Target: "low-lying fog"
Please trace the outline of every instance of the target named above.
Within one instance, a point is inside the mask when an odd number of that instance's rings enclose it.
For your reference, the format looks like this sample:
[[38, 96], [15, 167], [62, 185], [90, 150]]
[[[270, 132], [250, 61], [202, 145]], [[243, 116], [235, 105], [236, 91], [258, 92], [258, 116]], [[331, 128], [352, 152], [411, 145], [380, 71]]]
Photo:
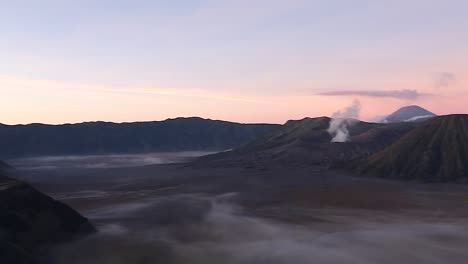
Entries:
[[[228, 168], [214, 169], [184, 168], [172, 165], [142, 166], [153, 164], [179, 162], [205, 153], [193, 153], [136, 155], [66, 157], [52, 157], [16, 160], [13, 164], [23, 169], [22, 176], [54, 197], [81, 211], [99, 230], [98, 234], [58, 248], [54, 257], [55, 264], [225, 264], [291, 264], [330, 263], [383, 264], [387, 263], [462, 264], [468, 259], [468, 220], [451, 212], [457, 209], [463, 212], [467, 206], [466, 193], [462, 187], [453, 192], [450, 186], [411, 187], [407, 190], [408, 183], [399, 183], [361, 179], [354, 180], [318, 170], [279, 171], [275, 170], [257, 171]], [[380, 188], [368, 193], [367, 183]], [[375, 205], [383, 200], [382, 207]], [[367, 200], [375, 202], [368, 206]]]
[[137, 154], [99, 155], [67, 156], [46, 156], [14, 159], [8, 160], [8, 163], [16, 168], [24, 170], [45, 170], [80, 168], [108, 168], [129, 167], [162, 164], [177, 163], [184, 162], [191, 159], [205, 155], [211, 154], [214, 152], [190, 151], [185, 152], [167, 152], [159, 153]]
[[252, 264], [265, 263], [272, 264], [309, 263], [354, 263], [359, 264], [414, 263], [465, 263], [468, 258], [468, 235], [466, 226], [454, 223], [393, 222], [389, 223], [360, 223], [343, 211], [339, 217], [329, 221], [338, 221], [335, 230], [321, 230], [321, 223], [311, 223], [307, 225], [296, 225], [276, 222], [247, 215], [235, 204], [236, 194], [229, 194], [213, 197], [192, 194], [171, 196], [143, 202], [126, 204], [92, 212], [88, 214], [92, 221], [99, 224], [100, 233], [94, 236], [61, 248], [57, 257], [57, 263], [96, 264], [165, 263], [207, 264], [212, 263]]

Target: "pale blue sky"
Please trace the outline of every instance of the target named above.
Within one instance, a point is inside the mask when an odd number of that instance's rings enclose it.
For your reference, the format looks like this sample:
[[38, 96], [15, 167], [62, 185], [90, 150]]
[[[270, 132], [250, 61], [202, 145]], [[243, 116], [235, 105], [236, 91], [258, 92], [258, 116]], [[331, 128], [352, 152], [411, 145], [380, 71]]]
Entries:
[[[113, 86], [125, 87], [126, 94], [136, 87], [172, 89], [186, 91], [202, 91], [215, 97], [249, 97], [245, 100], [280, 100], [304, 96], [314, 97], [316, 93], [338, 90], [389, 90], [412, 89], [431, 93], [433, 78], [441, 72], [448, 72], [456, 76], [456, 85], [440, 93], [450, 96], [464, 92], [468, 70], [468, 0], [406, 0], [305, 1], [299, 0], [280, 1], [270, 0], [209, 1], [205, 0], [166, 1], [70, 0], [0, 1], [0, 76], [31, 82], [37, 80], [64, 83], [63, 89], [75, 89], [76, 85]], [[163, 118], [171, 113], [189, 115], [205, 114], [209, 117], [229, 118], [241, 121], [280, 121], [308, 113], [306, 108], [290, 109], [280, 117], [268, 117], [266, 110], [257, 117], [236, 116], [231, 108], [224, 109], [221, 102], [213, 115], [208, 109], [197, 112], [193, 108], [180, 112], [181, 104], [203, 105], [201, 99], [192, 97], [188, 103], [185, 99], [169, 98], [175, 102], [165, 107], [159, 115], [137, 114], [127, 117], [131, 119], [154, 119]], [[22, 88], [33, 97], [51, 93], [50, 87], [14, 85], [5, 81], [0, 88], [1, 93], [16, 92], [8, 100], [18, 100], [18, 105], [26, 104], [17, 91]], [[96, 109], [97, 114], [83, 118], [121, 120]], [[37, 116], [33, 118], [23, 115], [8, 122], [39, 121]], [[64, 96], [55, 94], [46, 102], [52, 106]], [[44, 122], [61, 122], [66, 120], [65, 115], [58, 118], [45, 118]], [[80, 108], [89, 103], [76, 98], [73, 107]], [[433, 103], [427, 102], [439, 111], [455, 111]], [[324, 110], [310, 109], [311, 114], [327, 114], [329, 109]], [[4, 111], [15, 112], [14, 105]], [[335, 107], [342, 103], [343, 99], [337, 99]], [[404, 102], [392, 102], [390, 108]], [[112, 105], [118, 102], [107, 102]]]

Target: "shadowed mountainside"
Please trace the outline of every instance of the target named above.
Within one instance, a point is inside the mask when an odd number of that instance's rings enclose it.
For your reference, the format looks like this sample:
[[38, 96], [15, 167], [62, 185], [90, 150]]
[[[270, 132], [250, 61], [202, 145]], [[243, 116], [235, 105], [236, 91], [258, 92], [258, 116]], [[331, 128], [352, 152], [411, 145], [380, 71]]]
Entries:
[[52, 125], [37, 124], [23, 125], [0, 125], [0, 158], [7, 158], [48, 155], [79, 155], [102, 154], [137, 153], [169, 151], [224, 150], [238, 147], [280, 126], [279, 125], [265, 124], [243, 124], [198, 118], [177, 118], [158, 122], [115, 123], [103, 122], [92, 122], [76, 124]]
[[0, 174], [10, 168], [10, 166], [6, 163], [0, 160]]
[[396, 179], [428, 181], [433, 182], [464, 181], [468, 180], [468, 115], [450, 115], [446, 116], [437, 117], [418, 126], [394, 144], [386, 149], [370, 157], [359, 169], [361, 173], [383, 177]]
[[81, 236], [95, 232], [94, 228], [88, 221], [88, 220], [66, 205], [51, 198], [41, 193], [27, 184], [17, 180], [7, 177], [4, 170], [0, 168], [0, 263], [17, 264], [22, 264], [41, 263], [40, 261], [47, 259], [47, 255], [46, 246], [51, 245], [55, 243], [68, 241]]
[[320, 117], [318, 118], [307, 118], [296, 121], [289, 121], [280, 129], [275, 130], [249, 144], [235, 150], [204, 157], [198, 160], [198, 164], [206, 164], [210, 166], [222, 166], [240, 164], [246, 167], [258, 167], [262, 168], [273, 166], [335, 166], [373, 154], [394, 142], [414, 126], [410, 123], [388, 124], [381, 124], [362, 122], [356, 120], [356, 124], [350, 127], [350, 141], [345, 143], [331, 143], [332, 138], [327, 131], [330, 121], [329, 117]]

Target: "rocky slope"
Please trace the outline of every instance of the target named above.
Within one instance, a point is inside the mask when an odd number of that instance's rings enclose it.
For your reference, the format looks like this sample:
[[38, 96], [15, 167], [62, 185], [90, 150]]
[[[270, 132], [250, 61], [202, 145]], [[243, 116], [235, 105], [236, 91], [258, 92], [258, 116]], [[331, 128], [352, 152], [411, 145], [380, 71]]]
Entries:
[[18, 264], [41, 263], [47, 259], [47, 246], [62, 242], [69, 241], [78, 237], [95, 232], [94, 228], [88, 221], [88, 220], [66, 205], [51, 198], [41, 193], [26, 183], [7, 177], [4, 170], [0, 170], [0, 263]]
[[459, 181], [463, 182], [468, 180], [468, 115], [451, 115], [438, 117], [421, 124], [388, 148], [371, 156], [359, 169], [361, 173], [376, 176], [396, 179], [411, 180], [417, 180], [431, 182], [448, 182]]
[[8, 126], [0, 124], [0, 158], [9, 158], [29, 156], [54, 155], [81, 155], [98, 154], [137, 153], [167, 151], [222, 150], [236, 148], [280, 126], [267, 124], [243, 124], [197, 118], [178, 118], [157, 122], [115, 123], [103, 122], [93, 122], [76, 124], [54, 125], [37, 124]]

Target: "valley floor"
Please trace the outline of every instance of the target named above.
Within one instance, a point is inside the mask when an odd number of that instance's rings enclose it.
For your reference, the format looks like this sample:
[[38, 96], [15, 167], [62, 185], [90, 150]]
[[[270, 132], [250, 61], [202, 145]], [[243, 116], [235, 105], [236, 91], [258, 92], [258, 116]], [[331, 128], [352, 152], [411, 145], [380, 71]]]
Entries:
[[57, 248], [56, 263], [279, 263], [402, 263], [465, 263], [468, 254], [466, 247], [468, 240], [468, 185], [424, 184], [355, 177], [339, 171], [324, 170], [320, 168], [282, 169], [198, 168], [182, 163], [121, 168], [78, 168], [18, 171], [20, 176], [42, 191], [72, 206], [90, 219], [100, 230], [99, 234], [75, 243]]

